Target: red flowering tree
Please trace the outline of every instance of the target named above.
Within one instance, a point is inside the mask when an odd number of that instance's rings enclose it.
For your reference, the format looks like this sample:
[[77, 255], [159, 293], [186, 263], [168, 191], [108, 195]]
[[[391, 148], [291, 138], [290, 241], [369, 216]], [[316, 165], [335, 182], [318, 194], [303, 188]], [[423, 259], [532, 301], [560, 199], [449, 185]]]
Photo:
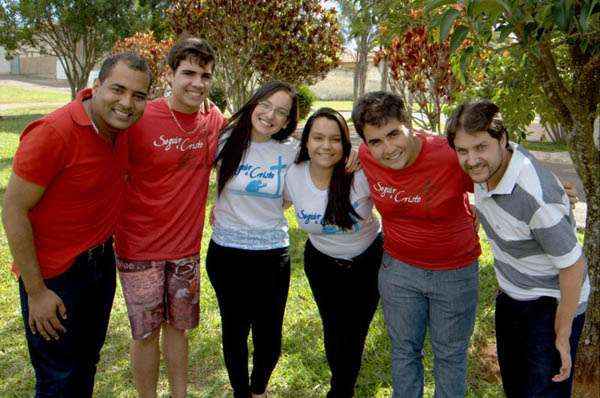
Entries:
[[413, 122], [420, 127], [439, 133], [441, 128], [440, 122], [443, 106], [450, 103], [453, 90], [457, 90], [458, 82], [453, 76], [450, 60], [451, 45], [449, 40], [436, 41], [427, 26], [421, 23], [422, 13], [418, 9], [411, 14], [414, 23], [405, 27], [402, 32], [394, 35], [377, 54], [374, 61], [376, 65], [381, 59], [387, 59], [391, 72], [392, 79], [408, 91], [408, 104], [415, 104], [418, 110], [408, 109]]
[[173, 43], [173, 39], [167, 39], [160, 41], [156, 40], [152, 31], [147, 33], [137, 33], [130, 37], [118, 41], [113, 48], [113, 53], [128, 51], [137, 53], [146, 59], [150, 66], [154, 78], [152, 86], [149, 93], [150, 98], [156, 98], [162, 96], [168, 87], [166, 79], [166, 57], [169, 50]]
[[279, 79], [294, 84], [311, 84], [322, 78], [339, 64], [343, 43], [336, 12], [324, 8], [319, 0], [286, 1], [282, 0], [248, 0], [244, 1], [226, 0], [180, 0], [174, 1], [168, 12], [173, 30], [177, 35], [189, 34], [207, 39], [214, 46], [217, 53], [217, 65], [216, 69], [217, 83], [225, 89], [232, 110], [236, 110], [247, 100], [258, 84], [271, 79]]

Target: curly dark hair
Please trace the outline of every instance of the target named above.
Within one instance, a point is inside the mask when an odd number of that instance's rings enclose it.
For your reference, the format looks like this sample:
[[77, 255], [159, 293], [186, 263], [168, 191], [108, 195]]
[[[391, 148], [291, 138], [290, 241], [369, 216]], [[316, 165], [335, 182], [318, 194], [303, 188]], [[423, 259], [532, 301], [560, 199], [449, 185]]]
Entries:
[[175, 72], [182, 61], [187, 60], [192, 61], [203, 67], [210, 65], [213, 70], [215, 65], [215, 53], [211, 45], [206, 40], [193, 37], [188, 37], [176, 43], [170, 50], [167, 56], [167, 63], [173, 72]]
[[359, 98], [353, 107], [352, 118], [356, 131], [361, 138], [365, 141], [364, 132], [364, 126], [368, 124], [373, 126], [380, 127], [387, 123], [392, 119], [396, 119], [402, 123], [407, 125], [408, 119], [405, 110], [404, 102], [400, 96], [384, 91], [377, 91], [368, 93]]
[[449, 146], [454, 149], [454, 140], [458, 131], [462, 131], [470, 134], [485, 131], [489, 133], [495, 140], [501, 141], [502, 137], [506, 135], [506, 148], [509, 148], [508, 139], [508, 132], [500, 119], [496, 117], [499, 111], [499, 107], [489, 100], [485, 99], [477, 101], [463, 103], [456, 109], [446, 123], [446, 134]]

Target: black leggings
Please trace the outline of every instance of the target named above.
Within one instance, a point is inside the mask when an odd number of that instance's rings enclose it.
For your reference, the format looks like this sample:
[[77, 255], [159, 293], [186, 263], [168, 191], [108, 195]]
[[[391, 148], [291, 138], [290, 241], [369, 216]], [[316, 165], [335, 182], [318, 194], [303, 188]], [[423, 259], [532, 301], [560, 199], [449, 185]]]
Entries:
[[[221, 317], [223, 354], [231, 385], [234, 391], [234, 398], [247, 398], [251, 393], [262, 394], [266, 389], [270, 376], [278, 361], [281, 351], [282, 326], [290, 279], [290, 261], [287, 248], [267, 250], [248, 250], [225, 247], [217, 244], [211, 240], [208, 250], [206, 261], [207, 272], [217, 296]], [[249, 381], [248, 370], [248, 336], [251, 329], [254, 348], [252, 373]]]
[[331, 372], [331, 386], [327, 398], [351, 398], [354, 392], [354, 388], [360, 369], [364, 346], [368, 331], [379, 301], [378, 284], [378, 272], [382, 257], [382, 239], [379, 235], [368, 249], [351, 261], [337, 260], [318, 251], [308, 239], [305, 246], [304, 259], [305, 271], [323, 323], [324, 343], [327, 359]]

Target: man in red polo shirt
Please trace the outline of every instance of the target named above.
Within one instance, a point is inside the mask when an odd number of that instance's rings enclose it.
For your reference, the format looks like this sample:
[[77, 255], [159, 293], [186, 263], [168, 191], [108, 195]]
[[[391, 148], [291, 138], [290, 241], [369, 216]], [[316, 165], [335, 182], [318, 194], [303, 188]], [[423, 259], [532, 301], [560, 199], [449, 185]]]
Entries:
[[434, 357], [435, 397], [464, 397], [466, 393], [467, 350], [473, 329], [477, 305], [479, 243], [466, 193], [473, 188], [470, 178], [462, 171], [455, 154], [448, 145], [446, 138], [414, 131], [408, 127], [403, 101], [399, 96], [383, 92], [374, 92], [361, 97], [354, 106], [352, 116], [356, 130], [364, 141], [359, 150], [359, 157], [370, 186], [371, 196], [382, 218], [385, 251], [379, 275], [379, 287], [382, 299], [385, 322], [392, 342], [393, 398], [414, 398], [423, 396], [423, 375], [422, 352], [425, 335], [428, 328]]
[[136, 54], [122, 53], [105, 59], [93, 88], [80, 91], [74, 101], [27, 126], [22, 135], [13, 163], [13, 171], [6, 190], [2, 217], [14, 263], [14, 271], [18, 274], [22, 311], [31, 361], [36, 375], [36, 396], [91, 397], [99, 353], [105, 338], [115, 290], [115, 262], [111, 239], [117, 219], [124, 187], [126, 151], [119, 133], [128, 128], [140, 118], [144, 110], [151, 77], [147, 63]]
[[161, 330], [172, 398], [186, 397], [188, 360], [188, 347], [186, 331], [197, 326], [199, 321], [199, 255], [210, 172], [216, 150], [218, 134], [225, 121], [216, 106], [203, 107], [212, 82], [215, 59], [213, 49], [205, 40], [189, 38], [176, 43], [167, 55], [168, 77], [171, 88], [171, 96], [150, 102], [142, 119], [128, 131], [129, 161], [129, 178], [126, 190], [124, 209], [117, 226], [115, 237], [118, 270], [131, 324], [132, 337], [131, 358], [135, 384], [140, 397], [156, 397], [160, 355], [159, 343]]

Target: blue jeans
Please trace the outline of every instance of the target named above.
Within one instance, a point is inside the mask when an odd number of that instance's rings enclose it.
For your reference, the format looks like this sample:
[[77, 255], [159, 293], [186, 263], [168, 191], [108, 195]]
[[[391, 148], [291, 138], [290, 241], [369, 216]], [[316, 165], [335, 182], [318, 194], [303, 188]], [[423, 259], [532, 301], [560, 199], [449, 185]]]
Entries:
[[[573, 376], [573, 371], [568, 379], [559, 383], [552, 382], [551, 378], [558, 373], [561, 365], [560, 356], [555, 347], [554, 321], [557, 307], [557, 299], [549, 297], [542, 297], [536, 300], [524, 301], [516, 300], [501, 292], [497, 295], [495, 315], [498, 357], [504, 390], [508, 398], [528, 398], [533, 397], [556, 398], [567, 398], [571, 396]], [[585, 316], [582, 314], [574, 317], [570, 339], [572, 369], [574, 369], [576, 351], [584, 323]]]
[[68, 270], [54, 278], [45, 279], [46, 286], [53, 291], [62, 299], [67, 311], [67, 319], [60, 321], [67, 330], [58, 340], [47, 341], [38, 333], [33, 335], [28, 324], [29, 312], [27, 294], [20, 278], [19, 285], [22, 313], [31, 362], [36, 374], [36, 398], [45, 397], [83, 398], [92, 396], [96, 366], [99, 360], [99, 354], [104, 342], [108, 326], [115, 290], [116, 277], [114, 252], [111, 238], [105, 244], [80, 255]]
[[474, 326], [478, 299], [478, 262], [456, 270], [431, 271], [412, 266], [397, 260], [385, 252], [379, 274], [379, 288], [382, 300], [384, 317], [392, 345], [393, 398], [407, 398], [422, 397], [424, 385], [422, 360], [424, 340], [428, 326], [434, 357], [435, 398], [454, 398], [465, 397], [466, 391], [467, 351]]

